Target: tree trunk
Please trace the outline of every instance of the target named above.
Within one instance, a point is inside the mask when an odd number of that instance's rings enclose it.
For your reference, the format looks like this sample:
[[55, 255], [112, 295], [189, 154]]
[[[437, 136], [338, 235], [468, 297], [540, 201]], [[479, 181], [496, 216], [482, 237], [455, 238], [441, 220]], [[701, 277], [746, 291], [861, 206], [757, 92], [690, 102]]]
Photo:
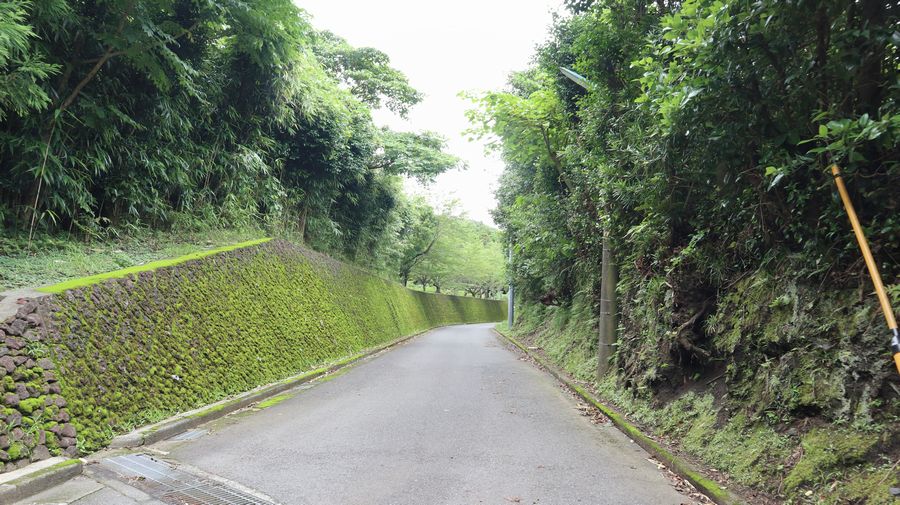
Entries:
[[[300, 214], [299, 219], [298, 226], [299, 230], [299, 235], [301, 239], [305, 244], [306, 240], [306, 229], [307, 225], [308, 213], [309, 208], [306, 199], [304, 199], [303, 207]], [[404, 287], [406, 284], [404, 280]]]
[[597, 375], [600, 379], [609, 371], [609, 361], [612, 356], [617, 336], [617, 319], [616, 315], [617, 309], [616, 297], [617, 271], [614, 258], [614, 253], [610, 239], [610, 235], [608, 229], [604, 231], [602, 254], [600, 314], [598, 344], [598, 362]]

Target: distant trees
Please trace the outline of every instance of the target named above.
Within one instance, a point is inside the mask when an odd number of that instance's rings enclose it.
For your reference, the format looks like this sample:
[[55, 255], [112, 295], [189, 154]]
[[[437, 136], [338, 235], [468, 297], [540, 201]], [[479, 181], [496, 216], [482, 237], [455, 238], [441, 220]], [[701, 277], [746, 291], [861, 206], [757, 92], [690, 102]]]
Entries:
[[493, 297], [502, 289], [505, 260], [499, 232], [491, 227], [475, 221], [448, 213], [436, 216], [435, 238], [429, 249], [411, 269], [410, 274], [423, 289], [432, 285], [436, 292], [449, 292], [487, 298]]
[[401, 225], [397, 232], [398, 240], [398, 276], [401, 283], [406, 286], [416, 267], [430, 253], [440, 234], [439, 221], [432, 208], [421, 197], [413, 200], [403, 209], [401, 216]]

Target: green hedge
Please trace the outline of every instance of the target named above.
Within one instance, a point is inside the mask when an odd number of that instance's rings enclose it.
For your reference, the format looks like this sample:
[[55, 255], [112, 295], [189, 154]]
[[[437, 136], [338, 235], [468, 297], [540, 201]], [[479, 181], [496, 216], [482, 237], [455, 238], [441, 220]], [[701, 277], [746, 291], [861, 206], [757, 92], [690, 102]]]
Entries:
[[506, 309], [504, 302], [416, 292], [287, 242], [276, 240], [66, 291], [47, 300], [52, 318], [46, 334], [77, 432], [79, 449], [87, 453], [104, 445], [116, 434], [312, 368], [379, 344], [439, 325], [502, 320]]

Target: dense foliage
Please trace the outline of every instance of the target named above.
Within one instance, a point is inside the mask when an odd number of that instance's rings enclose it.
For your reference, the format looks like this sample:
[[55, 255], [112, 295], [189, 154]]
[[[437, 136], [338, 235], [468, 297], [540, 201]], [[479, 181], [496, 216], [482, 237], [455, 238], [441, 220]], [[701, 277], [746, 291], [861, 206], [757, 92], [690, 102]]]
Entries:
[[314, 30], [303, 11], [287, 0], [261, 1], [125, 0], [121, 1], [15, 0], [0, 5], [0, 220], [10, 234], [68, 231], [78, 238], [133, 234], [136, 229], [255, 226], [274, 231], [294, 233], [317, 247], [348, 257], [373, 257], [380, 239], [391, 240], [403, 205], [400, 177], [411, 176], [426, 181], [460, 162], [443, 151], [444, 140], [432, 133], [393, 132], [373, 126], [369, 109], [384, 106], [403, 115], [422, 98], [382, 52], [371, 48], [354, 48], [334, 34]]
[[[538, 49], [533, 67], [511, 76], [508, 89], [474, 96], [473, 133], [493, 140], [506, 162], [495, 218], [513, 244], [513, 276], [526, 303], [540, 301], [596, 329], [602, 237], [608, 234], [620, 269], [620, 337], [612, 363], [616, 384], [639, 399], [664, 399], [723, 380], [728, 394], [716, 393], [714, 424], [738, 412], [746, 425], [760, 422], [785, 430], [793, 421], [813, 417], [875, 431], [896, 425], [898, 381], [890, 359], [887, 334], [870, 294], [871, 286], [829, 171], [831, 162], [841, 166], [886, 282], [895, 295], [900, 287], [900, 210], [894, 194], [900, 182], [900, 41], [898, 4], [886, 1], [662, 0], [591, 0], [567, 2], [569, 13], [556, 19], [549, 40]], [[560, 344], [560, 360], [587, 364], [583, 357], [596, 355], [596, 334], [572, 331], [580, 340]], [[789, 458], [768, 460], [751, 454], [749, 467], [783, 468], [766, 476], [775, 479], [795, 462]], [[870, 462], [891, 449], [896, 460], [896, 446], [884, 439], [867, 453]], [[561, 75], [559, 67], [571, 68], [588, 79], [587, 89]], [[793, 494], [801, 484], [793, 479], [786, 488]], [[717, 469], [727, 464], [711, 456]]]
[[[694, 271], [687, 289], [710, 287], [787, 252], [802, 255], [805, 274], [860, 272], [856, 245], [850, 240], [843, 208], [836, 204], [828, 163], [841, 165], [888, 280], [897, 278], [900, 252], [900, 212], [891, 193], [898, 180], [899, 111], [897, 6], [890, 2], [684, 2], [670, 13], [666, 2], [603, 1], [576, 5], [574, 15], [558, 20], [552, 38], [539, 52], [535, 68], [513, 75], [509, 90], [477, 97], [480, 108], [471, 114], [482, 131], [498, 135], [508, 167], [501, 189], [497, 220], [513, 238], [521, 259], [515, 268], [535, 295], [554, 289], [571, 298], [574, 288], [567, 264], [595, 265], [601, 228], [608, 224], [621, 250], [623, 267], [641, 276]], [[572, 67], [592, 81], [590, 93], [560, 75], [559, 66]]]

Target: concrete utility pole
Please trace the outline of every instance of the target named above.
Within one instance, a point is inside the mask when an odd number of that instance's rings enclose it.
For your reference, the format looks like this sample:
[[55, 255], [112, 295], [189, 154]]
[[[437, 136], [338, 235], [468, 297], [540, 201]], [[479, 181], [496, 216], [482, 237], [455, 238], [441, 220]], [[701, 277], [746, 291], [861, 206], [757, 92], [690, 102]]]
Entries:
[[508, 290], [508, 328], [512, 328], [514, 320], [514, 287], [512, 281], [512, 248], [511, 243], [508, 249], [509, 275], [510, 273], [510, 282]]
[[[609, 370], [609, 361], [612, 356], [617, 338], [617, 297], [616, 293], [617, 279], [617, 272], [614, 249], [612, 245], [608, 225], [603, 232], [601, 277], [601, 291], [598, 339], [598, 362], [597, 373], [598, 379], [603, 377]], [[569, 69], [560, 66], [560, 70], [563, 75], [583, 88], [590, 91], [593, 85], [589, 80]]]

